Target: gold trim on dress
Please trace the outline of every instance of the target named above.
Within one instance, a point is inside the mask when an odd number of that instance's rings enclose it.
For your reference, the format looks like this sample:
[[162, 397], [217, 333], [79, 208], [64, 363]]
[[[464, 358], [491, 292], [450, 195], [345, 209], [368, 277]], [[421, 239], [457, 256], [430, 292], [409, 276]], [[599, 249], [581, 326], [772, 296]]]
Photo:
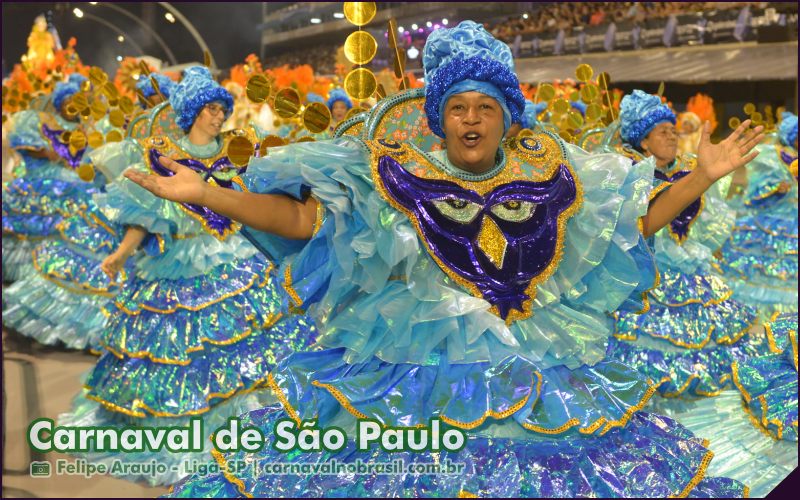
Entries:
[[[226, 480], [237, 488], [241, 494], [247, 498], [253, 498], [253, 495], [246, 491], [243, 481], [231, 474], [228, 467], [226, 458], [216, 448], [212, 448], [211, 451], [212, 456], [220, 467], [223, 474]], [[213, 441], [213, 436], [211, 436], [211, 437]]]
[[681, 492], [676, 495], [677, 498], [687, 498], [691, 492], [702, 480], [706, 474], [707, 468], [714, 456], [713, 452], [709, 450], [701, 460], [701, 462], [697, 470], [692, 478], [686, 485]]
[[248, 284], [241, 288], [227, 293], [215, 299], [196, 306], [190, 306], [179, 304], [170, 309], [160, 309], [142, 304], [137, 304], [139, 310], [135, 311], [130, 310], [118, 301], [115, 301], [115, 306], [128, 315], [140, 315], [142, 310], [162, 314], [173, 314], [179, 309], [183, 309], [195, 312], [199, 311], [205, 308], [245, 292], [254, 286], [258, 280], [258, 275], [253, 273]]
[[300, 297], [296, 290], [293, 288], [293, 284], [291, 272], [291, 263], [286, 266], [284, 273], [284, 280], [282, 284], [283, 288], [287, 292], [294, 303], [294, 307], [300, 307], [303, 305], [303, 301]]

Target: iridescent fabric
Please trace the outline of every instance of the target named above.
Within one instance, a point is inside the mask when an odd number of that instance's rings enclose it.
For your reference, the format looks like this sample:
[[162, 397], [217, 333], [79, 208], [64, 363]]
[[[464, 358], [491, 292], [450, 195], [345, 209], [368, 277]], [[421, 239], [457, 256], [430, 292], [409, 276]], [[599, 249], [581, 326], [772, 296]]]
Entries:
[[798, 436], [798, 357], [797, 312], [780, 315], [769, 325], [770, 347], [773, 354], [749, 359], [732, 365], [733, 381], [744, 399], [746, 411], [752, 415], [760, 425], [776, 438], [797, 442]]
[[[245, 414], [243, 424], [260, 428], [268, 440], [262, 452], [254, 453], [214, 453], [216, 464], [225, 468], [226, 472], [212, 473], [206, 476], [196, 475], [177, 485], [168, 496], [175, 498], [200, 497], [413, 497], [529, 497], [648, 497], [685, 496], [714, 497], [740, 496], [747, 491], [734, 480], [704, 477], [712, 454], [703, 446], [703, 442], [671, 419], [642, 413], [633, 417], [628, 427], [614, 430], [603, 436], [576, 436], [571, 439], [496, 437], [472, 435], [460, 452], [408, 452], [388, 453], [376, 447], [366, 452], [357, 451], [352, 440], [339, 452], [280, 453], [271, 447], [275, 422], [287, 415], [278, 408], [267, 408]], [[339, 464], [357, 466], [357, 459], [366, 464], [389, 464], [398, 460], [404, 472], [389, 474], [364, 473], [302, 474], [264, 474], [257, 472], [269, 463], [304, 464], [310, 468], [315, 464]], [[424, 464], [463, 465], [463, 473], [419, 474], [406, 472], [410, 466], [420, 467]], [[245, 467], [231, 474], [226, 464], [242, 459]]]
[[758, 157], [747, 165], [748, 185], [741, 198], [735, 198], [739, 213], [733, 233], [721, 250], [716, 269], [724, 275], [737, 295], [758, 307], [765, 319], [774, 311], [796, 311], [798, 306], [797, 284], [798, 268], [797, 242], [798, 238], [798, 203], [797, 180], [789, 170], [791, 158], [798, 155], [793, 149], [782, 146], [773, 138], [772, 142], [768, 141], [757, 146]]
[[[672, 222], [651, 239], [660, 274], [659, 285], [647, 292], [648, 306], [637, 313], [621, 311], [616, 315], [615, 339], [610, 343], [608, 355], [637, 367], [645, 374], [660, 383], [659, 392], [665, 396], [691, 395], [696, 396], [714, 396], [730, 383], [730, 363], [748, 353], [767, 352], [764, 344], [750, 335], [750, 330], [756, 321], [756, 310], [738, 301], [723, 278], [712, 272], [713, 254], [730, 236], [736, 213], [724, 202], [729, 185], [729, 179], [719, 181]], [[696, 167], [696, 160], [691, 155], [683, 155], [667, 168], [655, 174], [662, 183], [656, 189], [668, 188]]]
[[[61, 416], [63, 422], [91, 421], [95, 425], [123, 426], [132, 423], [163, 426], [186, 421], [190, 415], [201, 415], [211, 426], [223, 416], [257, 407], [258, 399], [247, 398], [246, 393], [254, 389], [277, 361], [297, 349], [307, 349], [315, 340], [315, 328], [304, 315], [281, 314], [279, 288], [270, 263], [238, 233], [221, 240], [175, 203], [160, 200], [125, 178], [119, 178], [95, 198], [104, 218], [123, 233], [125, 226], [141, 226], [148, 232], [123, 288], [105, 307], [106, 321], [100, 343], [104, 353], [85, 379], [85, 392], [76, 399], [73, 413]], [[205, 159], [218, 153], [222, 146], [218, 141], [198, 148], [187, 141], [183, 148], [195, 158]], [[106, 453], [90, 455], [91, 460], [107, 463], [116, 458], [126, 461], [141, 461], [141, 455]], [[152, 454], [157, 461], [178, 464], [197, 455], [164, 452]], [[187, 473], [176, 470], [147, 480], [154, 484], [173, 482]], [[133, 147], [137, 162], [132, 167], [144, 169], [145, 152]], [[109, 153], [107, 157], [114, 164], [128, 153], [124, 150]]]
[[9, 142], [20, 154], [25, 165], [25, 174], [3, 185], [2, 202], [3, 243], [4, 247], [3, 272], [4, 280], [14, 281], [31, 275], [32, 269], [29, 263], [30, 251], [34, 245], [43, 239], [57, 237], [56, 226], [63, 218], [73, 215], [86, 208], [97, 187], [80, 180], [75, 172], [61, 163], [31, 155], [30, 149], [47, 149], [52, 146], [42, 132], [45, 122], [54, 129], [73, 130], [77, 124], [63, 120], [59, 115], [55, 117], [32, 111], [22, 111], [11, 116], [10, 123]]
[[107, 255], [108, 249], [98, 248], [95, 253], [64, 241], [56, 240], [42, 242], [32, 251], [35, 273], [21, 279], [5, 290], [3, 317], [3, 324], [46, 345], [62, 344], [69, 348], [80, 349], [88, 348], [95, 352], [100, 352], [100, 339], [105, 321], [103, 306], [119, 290], [120, 282], [111, 283], [99, 268], [97, 259]]
[[743, 410], [741, 394], [734, 388], [723, 390], [717, 397], [688, 400], [658, 399], [648, 410], [673, 418], [689, 429], [697, 436], [708, 440], [708, 448], [716, 454], [708, 469], [709, 476], [731, 477], [749, 486], [751, 497], [765, 497], [798, 466], [798, 451], [796, 442], [784, 440], [777, 441], [765, 431], [757, 420]]
[[[629, 296], [651, 285], [654, 275], [635, 221], [645, 211], [652, 182], [652, 163], [633, 167], [617, 155], [590, 156], [557, 140], [549, 159], [568, 163], [582, 183], [598, 187], [583, 193], [583, 208], [566, 222], [564, 250], [549, 279], [540, 281], [530, 316], [506, 322], [467, 284], [448, 275], [407, 215], [392, 206], [378, 186], [378, 164], [386, 151], [377, 143], [345, 139], [281, 148], [253, 162], [243, 180], [250, 191], [283, 193], [300, 198], [310, 192], [324, 207], [311, 240], [299, 243], [252, 231], [259, 245], [282, 262], [280, 275], [288, 295], [283, 309], [304, 307], [327, 326], [319, 341], [323, 350], [297, 353], [283, 360], [266, 381], [281, 406], [247, 414], [246, 418], [271, 436], [276, 418], [314, 418], [319, 426], [336, 425], [352, 433], [356, 418], [373, 418], [388, 425], [415, 426], [435, 417], [469, 432], [468, 446], [454, 459], [469, 463], [467, 473], [452, 477], [393, 474], [381, 476], [293, 474], [274, 476], [251, 471], [194, 478], [175, 487], [175, 495], [364, 496], [550, 495], [554, 496], [664, 494], [741, 495], [743, 485], [729, 480], [701, 481], [710, 456], [699, 441], [671, 422], [637, 413], [657, 389], [634, 370], [614, 361], [600, 361], [610, 324], [604, 311], [626, 304]], [[492, 172], [476, 180], [464, 172], [451, 171], [441, 160], [413, 148], [405, 149], [408, 159], [398, 163], [416, 178], [447, 180], [483, 193], [518, 180], [533, 178], [551, 162], [524, 160], [509, 144]], [[313, 463], [333, 457], [345, 461], [391, 459], [382, 452], [296, 453], [281, 456], [267, 444], [264, 451], [250, 457], [217, 455], [218, 460], [236, 459]], [[403, 460], [434, 461], [444, 457], [426, 454], [402, 454]]]
[[[4, 302], [3, 321], [5, 325], [44, 344], [61, 344], [74, 349], [88, 348], [96, 353], [100, 352], [100, 338], [105, 321], [103, 310], [105, 303], [117, 293], [128, 272], [121, 273], [119, 280], [112, 283], [100, 269], [100, 262], [116, 248], [122, 228], [116, 227], [99, 212], [90, 196], [98, 190], [82, 182], [68, 182], [51, 179], [35, 179], [31, 182], [18, 178], [12, 186], [19, 192], [23, 185], [32, 192], [38, 186], [50, 186], [49, 191], [58, 197], [50, 205], [56, 212], [52, 215], [32, 215], [44, 209], [49, 197], [26, 196], [11, 199], [7, 202], [25, 202], [23, 211], [19, 205], [15, 206], [19, 215], [4, 217], [3, 223], [13, 227], [16, 235], [31, 234], [50, 236], [29, 252], [27, 261], [32, 262], [33, 270], [8, 289]], [[44, 232], [42, 221], [49, 223]]]

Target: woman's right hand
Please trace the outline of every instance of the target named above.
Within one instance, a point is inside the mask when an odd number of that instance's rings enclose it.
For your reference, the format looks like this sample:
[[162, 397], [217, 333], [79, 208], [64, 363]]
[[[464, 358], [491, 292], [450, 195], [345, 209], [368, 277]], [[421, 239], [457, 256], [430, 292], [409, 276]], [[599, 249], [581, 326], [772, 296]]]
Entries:
[[117, 276], [124, 266], [128, 257], [118, 250], [107, 256], [102, 262], [100, 266], [102, 271], [108, 276], [111, 281], [115, 281]]
[[203, 205], [206, 190], [209, 186], [198, 173], [189, 168], [184, 166], [169, 158], [163, 156], [159, 159], [163, 166], [176, 174], [170, 177], [144, 173], [130, 168], [124, 172], [124, 176], [161, 198], [173, 201]]

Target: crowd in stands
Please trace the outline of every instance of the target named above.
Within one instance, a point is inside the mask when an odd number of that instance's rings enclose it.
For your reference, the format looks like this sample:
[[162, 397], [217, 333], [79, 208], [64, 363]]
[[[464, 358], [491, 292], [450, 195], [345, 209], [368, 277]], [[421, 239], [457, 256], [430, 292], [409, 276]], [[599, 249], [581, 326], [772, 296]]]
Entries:
[[575, 28], [605, 25], [614, 22], [633, 21], [641, 24], [647, 19], [657, 19], [677, 15], [735, 9], [739, 10], [748, 5], [754, 8], [764, 8], [770, 4], [766, 2], [592, 2], [580, 2], [578, 3], [564, 3], [540, 4], [538, 10], [522, 16], [511, 17], [494, 25], [485, 24], [486, 28], [496, 37], [510, 43], [518, 35], [527, 36], [564, 29], [568, 32]]
[[312, 50], [306, 49], [284, 52], [274, 55], [267, 53], [264, 62], [265, 67], [277, 67], [285, 65], [296, 66], [307, 64], [311, 66], [319, 74], [333, 74], [335, 70], [336, 56], [337, 47], [334, 45], [316, 47]]

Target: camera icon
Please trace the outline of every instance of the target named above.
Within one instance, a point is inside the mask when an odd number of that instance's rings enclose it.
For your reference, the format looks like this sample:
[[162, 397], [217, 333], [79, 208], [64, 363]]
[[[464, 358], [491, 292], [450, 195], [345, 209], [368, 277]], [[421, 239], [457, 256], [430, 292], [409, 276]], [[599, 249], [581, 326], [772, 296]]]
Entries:
[[51, 466], [50, 462], [45, 461], [43, 462], [32, 462], [30, 465], [30, 476], [35, 477], [51, 477]]

